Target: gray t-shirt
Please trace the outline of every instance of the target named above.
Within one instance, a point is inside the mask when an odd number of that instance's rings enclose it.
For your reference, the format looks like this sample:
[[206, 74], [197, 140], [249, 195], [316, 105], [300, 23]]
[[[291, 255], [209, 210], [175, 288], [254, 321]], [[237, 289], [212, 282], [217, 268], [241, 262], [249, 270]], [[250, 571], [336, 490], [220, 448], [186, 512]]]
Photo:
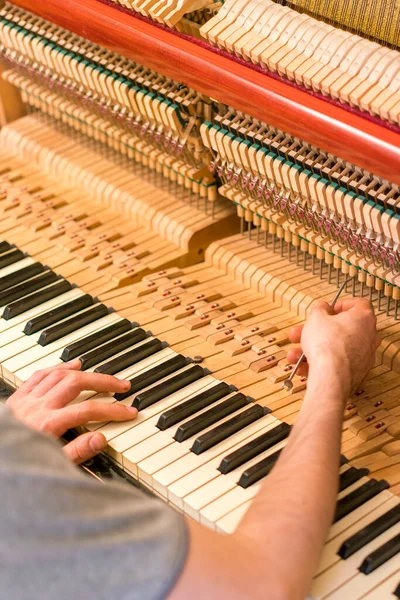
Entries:
[[187, 554], [188, 534], [183, 517], [157, 499], [149, 497], [129, 484], [111, 482], [103, 484], [85, 474], [67, 460], [56, 441], [29, 429], [15, 419], [8, 408], [0, 408], [0, 600], [157, 600], [165, 598], [177, 579]]

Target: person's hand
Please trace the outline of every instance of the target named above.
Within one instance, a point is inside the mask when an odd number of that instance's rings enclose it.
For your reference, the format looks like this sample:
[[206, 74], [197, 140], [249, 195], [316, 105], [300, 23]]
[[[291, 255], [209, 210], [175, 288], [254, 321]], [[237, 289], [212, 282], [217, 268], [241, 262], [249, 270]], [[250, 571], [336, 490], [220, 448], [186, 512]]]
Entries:
[[[63, 435], [68, 429], [84, 425], [91, 421], [125, 421], [133, 419], [137, 416], [137, 410], [117, 402], [113, 403], [101, 403], [94, 400], [88, 400], [68, 406], [70, 402], [76, 399], [81, 392], [87, 391], [119, 393], [128, 391], [130, 385], [128, 381], [118, 379], [110, 375], [79, 371], [80, 361], [76, 360], [51, 368], [35, 372], [16, 392], [9, 397], [7, 404], [16, 418], [29, 427], [57, 438]], [[83, 462], [105, 449], [106, 441], [103, 435], [98, 432], [89, 432], [83, 434], [64, 446], [64, 451], [71, 461], [78, 463]]]
[[294, 327], [289, 334], [290, 340], [295, 343], [301, 342], [301, 348], [288, 350], [288, 362], [295, 365], [303, 350], [308, 362], [301, 365], [298, 374], [308, 375], [310, 381], [317, 378], [337, 377], [346, 395], [355, 393], [366, 377], [374, 362], [375, 352], [380, 343], [380, 338], [376, 329], [376, 318], [371, 304], [365, 299], [350, 298], [338, 301], [332, 310], [327, 302], [318, 301], [314, 303], [311, 309], [309, 317], [305, 325]]

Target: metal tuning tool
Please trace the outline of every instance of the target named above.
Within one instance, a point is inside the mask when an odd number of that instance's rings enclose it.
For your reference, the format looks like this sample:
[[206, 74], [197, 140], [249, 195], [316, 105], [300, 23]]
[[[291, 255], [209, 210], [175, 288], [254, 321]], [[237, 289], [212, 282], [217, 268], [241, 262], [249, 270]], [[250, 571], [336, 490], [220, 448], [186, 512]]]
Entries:
[[[282, 382], [282, 388], [286, 388], [289, 392], [293, 387], [293, 383], [292, 381], [298, 370], [302, 362], [306, 360], [305, 354], [302, 353], [292, 371], [290, 375], [287, 379]], [[335, 305], [341, 294], [348, 284], [353, 278], [347, 278], [339, 288], [330, 304], [330, 308], [334, 308]]]

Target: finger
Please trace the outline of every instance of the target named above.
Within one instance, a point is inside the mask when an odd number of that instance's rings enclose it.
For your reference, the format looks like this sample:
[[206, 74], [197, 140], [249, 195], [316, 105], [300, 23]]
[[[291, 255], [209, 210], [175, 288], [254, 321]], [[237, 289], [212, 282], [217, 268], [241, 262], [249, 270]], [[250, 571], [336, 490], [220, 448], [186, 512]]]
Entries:
[[82, 463], [96, 455], [100, 452], [104, 451], [107, 444], [105, 437], [101, 433], [91, 432], [83, 434], [78, 437], [64, 446], [63, 450], [67, 456], [73, 463], [78, 464]]
[[57, 372], [65, 373], [67, 371], [76, 370], [80, 368], [81, 364], [79, 360], [80, 359], [55, 365], [47, 369], [39, 370], [34, 373], [13, 395], [14, 398], [23, 397], [35, 390], [35, 394], [39, 387], [39, 390], [39, 394], [44, 394], [49, 388], [47, 384], [44, 388], [40, 388], [41, 383], [47, 378], [49, 374]]
[[79, 370], [79, 369], [81, 365], [81, 361], [78, 359], [74, 359], [74, 360], [63, 362], [48, 368], [47, 371], [50, 372], [61, 369], [62, 370]]
[[334, 308], [334, 312], [337, 314], [354, 309], [357, 310], [363, 309], [373, 312], [373, 307], [371, 303], [365, 298], [357, 298], [352, 297], [348, 298], [345, 298], [337, 301]]
[[297, 347], [299, 348], [292, 348], [288, 350], [287, 355], [287, 359], [288, 363], [293, 365], [296, 364], [300, 357], [302, 353], [302, 351], [301, 347]]
[[55, 420], [57, 417], [57, 432], [61, 435], [68, 429], [84, 425], [92, 421], [103, 422], [117, 421], [119, 422], [132, 420], [137, 416], [138, 412], [135, 408], [126, 406], [118, 402], [110, 404], [89, 400], [81, 403], [72, 405], [55, 412]]
[[[287, 362], [292, 365], [296, 365], [302, 353], [301, 348], [293, 348], [288, 351], [287, 356]], [[306, 361], [300, 364], [296, 373], [297, 375], [304, 376], [308, 376], [309, 366]], [[287, 375], [290, 376], [290, 370]]]
[[61, 381], [62, 381], [67, 373], [78, 371], [82, 363], [78, 360], [60, 364], [43, 370], [44, 375], [36, 386], [30, 390], [36, 397], [42, 398]]
[[331, 315], [333, 314], [333, 310], [327, 302], [319, 300], [321, 301], [316, 301], [311, 305], [310, 312], [310, 316], [313, 314], [318, 314], [318, 313], [327, 315]]
[[46, 399], [50, 401], [51, 405], [55, 407], [60, 407], [65, 406], [77, 397], [81, 392], [86, 391], [119, 393], [128, 391], [130, 387], [130, 381], [122, 380], [110, 375], [91, 372], [74, 371], [64, 374], [63, 378], [56, 383], [53, 388], [49, 390]]
[[304, 325], [299, 325], [290, 329], [288, 336], [290, 341], [293, 343], [299, 343], [301, 338], [301, 334], [304, 327]]

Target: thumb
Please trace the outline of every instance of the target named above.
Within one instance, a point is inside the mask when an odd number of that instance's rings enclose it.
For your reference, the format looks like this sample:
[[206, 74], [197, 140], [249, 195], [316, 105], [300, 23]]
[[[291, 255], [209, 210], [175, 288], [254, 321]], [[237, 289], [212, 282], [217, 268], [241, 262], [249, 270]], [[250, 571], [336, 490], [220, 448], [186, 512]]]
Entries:
[[105, 449], [107, 442], [104, 436], [98, 432], [89, 432], [79, 436], [72, 441], [65, 445], [63, 449], [68, 458], [75, 464], [79, 464], [86, 461]]

